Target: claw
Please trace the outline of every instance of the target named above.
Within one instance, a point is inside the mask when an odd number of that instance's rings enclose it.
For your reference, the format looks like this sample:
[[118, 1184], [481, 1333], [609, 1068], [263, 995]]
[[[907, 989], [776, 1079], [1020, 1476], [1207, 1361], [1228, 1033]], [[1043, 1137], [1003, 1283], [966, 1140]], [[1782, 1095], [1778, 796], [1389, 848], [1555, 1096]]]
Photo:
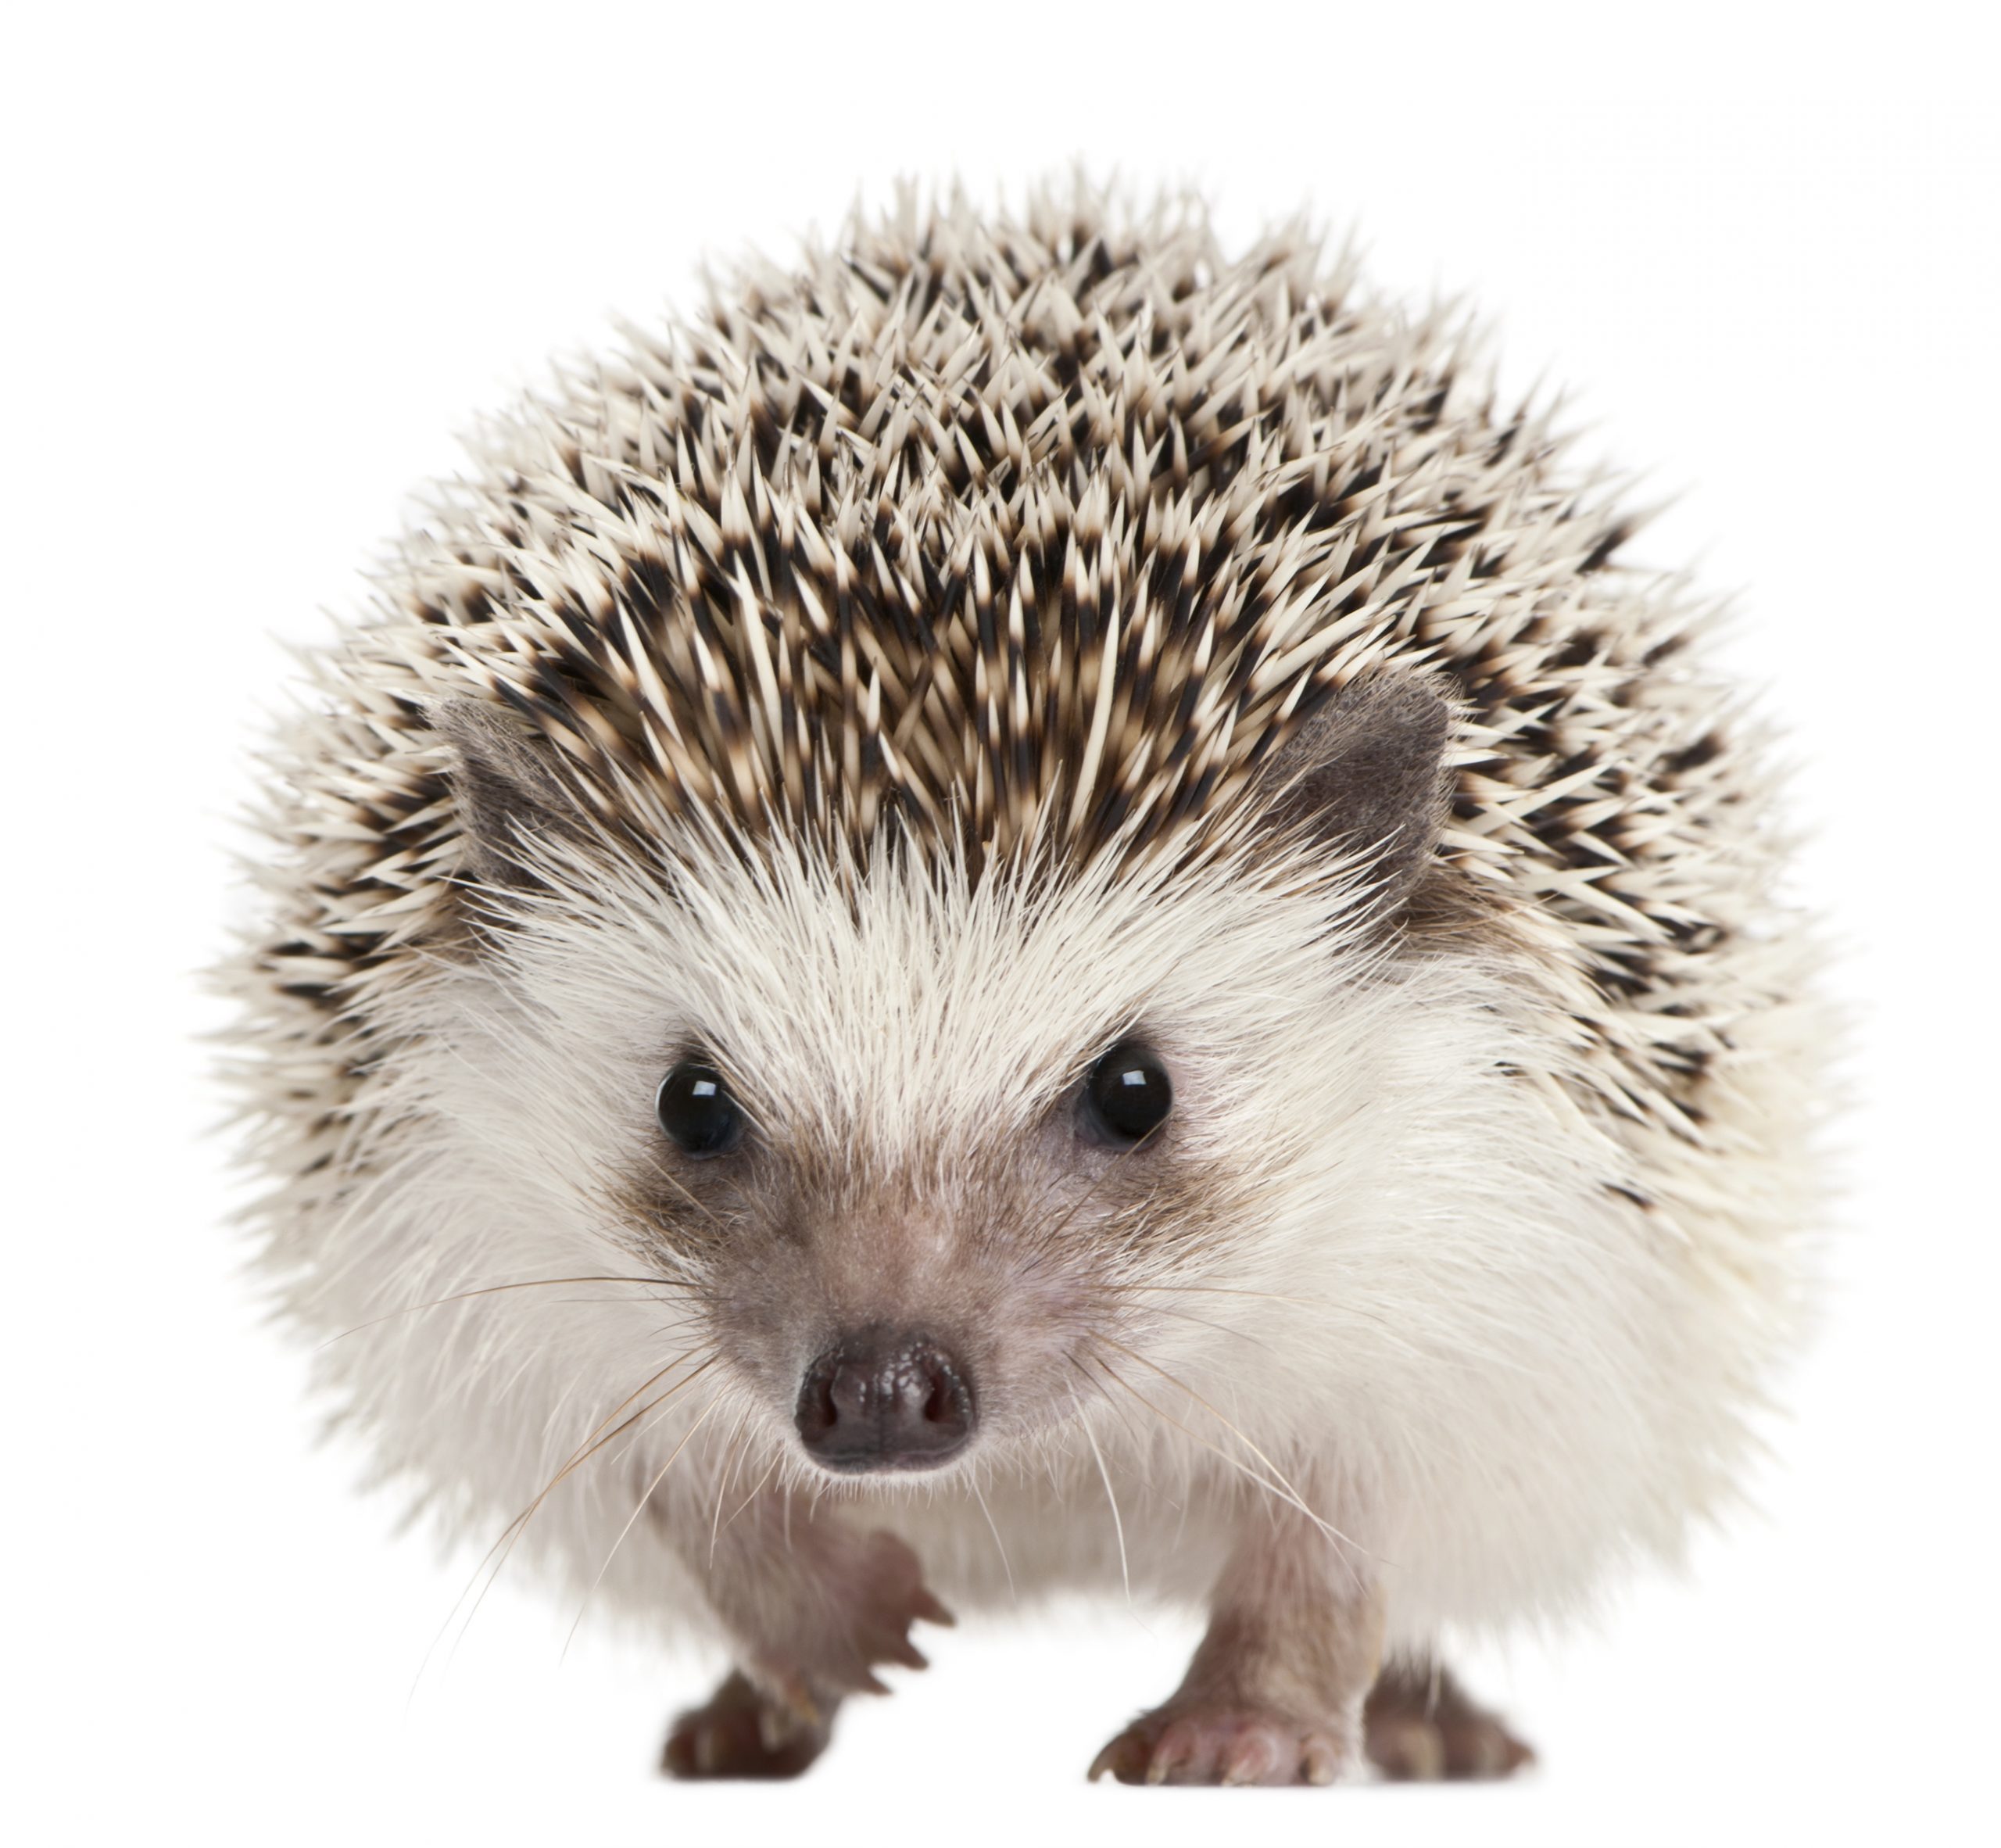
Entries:
[[1303, 1772], [1307, 1782], [1319, 1786], [1330, 1785], [1336, 1781], [1341, 1769], [1340, 1759], [1332, 1747], [1323, 1741], [1308, 1745], [1303, 1757]]
[[757, 1729], [761, 1742], [768, 1752], [775, 1751], [798, 1731], [797, 1724], [786, 1710], [776, 1706], [764, 1706], [759, 1710]]
[[782, 1714], [789, 1715], [797, 1727], [804, 1729], [822, 1724], [827, 1717], [804, 1678], [793, 1671], [773, 1671], [767, 1668], [758, 1672], [755, 1677], [761, 1689]]
[[1087, 1776], [1093, 1782], [1109, 1771], [1119, 1782], [1129, 1783], [1137, 1782], [1145, 1764], [1144, 1749], [1141, 1742], [1130, 1734], [1122, 1734], [1107, 1744], [1094, 1759]]
[[1279, 1755], [1276, 1743], [1268, 1734], [1255, 1733], [1247, 1735], [1228, 1750], [1223, 1760], [1220, 1783], [1229, 1787], [1262, 1782], [1277, 1765]]
[[1198, 1730], [1180, 1721], [1169, 1725], [1154, 1743], [1147, 1774], [1147, 1782], [1158, 1785], [1194, 1766], [1202, 1753], [1203, 1742]]

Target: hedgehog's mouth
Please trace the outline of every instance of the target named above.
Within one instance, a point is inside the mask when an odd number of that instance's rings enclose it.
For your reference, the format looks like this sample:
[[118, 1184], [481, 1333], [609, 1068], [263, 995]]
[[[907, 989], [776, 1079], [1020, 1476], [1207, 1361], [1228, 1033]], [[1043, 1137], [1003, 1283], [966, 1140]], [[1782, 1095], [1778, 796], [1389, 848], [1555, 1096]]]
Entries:
[[843, 1475], [926, 1471], [939, 1468], [961, 1453], [971, 1440], [977, 1423], [976, 1403], [968, 1372], [950, 1348], [929, 1334], [878, 1324], [843, 1335], [806, 1368], [794, 1409], [794, 1424], [807, 1456], [821, 1468]]

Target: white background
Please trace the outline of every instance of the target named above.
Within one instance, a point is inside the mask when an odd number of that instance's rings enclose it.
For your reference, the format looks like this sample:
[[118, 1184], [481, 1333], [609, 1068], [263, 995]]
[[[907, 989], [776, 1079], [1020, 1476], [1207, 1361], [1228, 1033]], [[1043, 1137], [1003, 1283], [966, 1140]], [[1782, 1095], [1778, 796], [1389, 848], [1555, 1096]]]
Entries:
[[[1294, 1842], [1730, 1843], [1992, 1839], [1996, 1286], [1995, 904], [1996, 155], [1993, 47], [1924, 9], [1394, 8], [1119, 7], [601, 9], [542, 6], [22, 9], [4, 43], [4, 480], [5, 1155], [5, 1731], [0, 1825], [17, 1842]], [[1643, 496], [1681, 497], [1636, 550], [1738, 594], [1735, 660], [1788, 732], [1807, 845], [1801, 887], [1845, 947], [1836, 984], [1856, 1010], [1848, 1200], [1819, 1342], [1792, 1378], [1756, 1517], [1699, 1547], [1692, 1582], [1629, 1587], [1595, 1634], [1480, 1660], [1474, 1678], [1543, 1749], [1534, 1778], [1494, 1789], [1138, 1793], [1081, 1780], [1103, 1737], [1176, 1680], [1193, 1628], [1117, 1610], [958, 1630], [889, 1699], [850, 1712], [829, 1758], [797, 1786], [683, 1789], [650, 1775], [663, 1722], [711, 1673], [586, 1633], [559, 1663], [570, 1616], [503, 1580], [456, 1655], [417, 1668], [470, 1574], [355, 1490], [359, 1459], [311, 1445], [301, 1367], [240, 1284], [216, 1098], [192, 1037], [219, 1019], [192, 976], [222, 944], [231, 813], [251, 786], [246, 748], [288, 672], [279, 643], [320, 637], [420, 482], [454, 467], [453, 432], [628, 314], [691, 302], [700, 256], [788, 242], [905, 172], [1012, 188], [1076, 156], [1140, 181], [1200, 184], [1233, 242], [1302, 204], [1363, 235], [1376, 278], [1409, 294], [1469, 291], [1501, 331], [1509, 381], [1571, 381], [1588, 450], [1650, 471]]]

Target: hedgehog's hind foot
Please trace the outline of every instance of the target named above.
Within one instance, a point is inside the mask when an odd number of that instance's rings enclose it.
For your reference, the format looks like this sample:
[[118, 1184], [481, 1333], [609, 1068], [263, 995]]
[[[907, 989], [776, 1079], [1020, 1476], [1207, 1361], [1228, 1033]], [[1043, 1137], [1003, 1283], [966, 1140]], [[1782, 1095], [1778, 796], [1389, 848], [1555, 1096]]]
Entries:
[[1534, 1750], [1512, 1735], [1498, 1717], [1475, 1704], [1445, 1671], [1422, 1661], [1387, 1666], [1368, 1697], [1363, 1710], [1366, 1754], [1385, 1778], [1394, 1781], [1484, 1780], [1504, 1778], [1536, 1760]]
[[831, 1715], [806, 1719], [796, 1710], [763, 1694], [740, 1672], [728, 1675], [704, 1705], [678, 1716], [671, 1729], [662, 1753], [661, 1769], [667, 1775], [683, 1779], [784, 1779], [798, 1776], [814, 1763], [831, 1737]]

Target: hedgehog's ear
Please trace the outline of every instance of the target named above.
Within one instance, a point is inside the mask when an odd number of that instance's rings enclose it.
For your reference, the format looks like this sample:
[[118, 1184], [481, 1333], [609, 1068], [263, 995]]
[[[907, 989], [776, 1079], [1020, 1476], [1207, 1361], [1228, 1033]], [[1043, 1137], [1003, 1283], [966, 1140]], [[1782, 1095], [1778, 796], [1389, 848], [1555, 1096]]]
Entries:
[[529, 865], [526, 850], [536, 838], [582, 839], [589, 829], [583, 811], [550, 761], [549, 750], [503, 709], [479, 700], [462, 697], [434, 710], [431, 722], [453, 745], [457, 759], [452, 779], [466, 852], [463, 870], [467, 876], [485, 884], [520, 887], [539, 883]]
[[1378, 911], [1386, 914], [1403, 904], [1426, 869], [1446, 809], [1448, 783], [1444, 761], [1452, 731], [1452, 710], [1433, 686], [1417, 675], [1395, 672], [1348, 686], [1322, 704], [1268, 763], [1262, 775], [1273, 792], [1269, 825], [1318, 834], [1339, 851], [1361, 856]]

